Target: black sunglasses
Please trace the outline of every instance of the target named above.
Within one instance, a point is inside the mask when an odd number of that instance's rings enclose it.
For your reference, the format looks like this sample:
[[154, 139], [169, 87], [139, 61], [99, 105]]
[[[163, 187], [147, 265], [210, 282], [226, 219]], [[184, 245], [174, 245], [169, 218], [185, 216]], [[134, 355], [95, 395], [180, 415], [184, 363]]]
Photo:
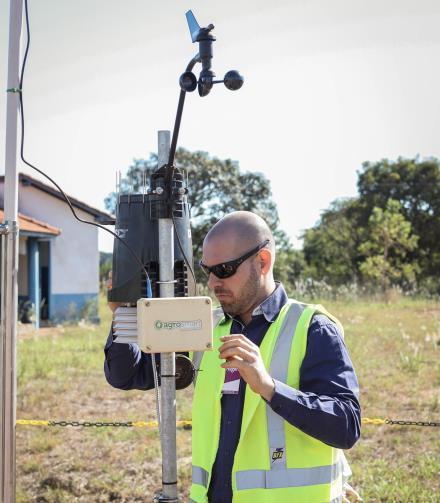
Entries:
[[229, 278], [235, 274], [239, 266], [246, 260], [252, 256], [256, 254], [271, 241], [267, 238], [265, 241], [240, 257], [234, 260], [229, 261], [211, 266], [210, 267], [206, 265], [201, 261], [198, 263], [206, 275], [209, 277], [209, 274], [212, 273], [217, 277], [221, 279]]

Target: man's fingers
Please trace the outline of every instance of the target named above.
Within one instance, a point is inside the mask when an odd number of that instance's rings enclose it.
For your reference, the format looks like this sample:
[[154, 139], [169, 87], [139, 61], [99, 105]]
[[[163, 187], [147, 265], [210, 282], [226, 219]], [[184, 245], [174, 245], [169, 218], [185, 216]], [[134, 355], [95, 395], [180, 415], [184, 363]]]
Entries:
[[[363, 501], [361, 497], [358, 492], [354, 489], [346, 482], [344, 485], [343, 489], [345, 494], [344, 495], [345, 501], [349, 502], [347, 503], [354, 502], [361, 502]], [[351, 499], [347, 499], [348, 496]]]
[[117, 302], [108, 302], [108, 306], [111, 310], [113, 312], [119, 307], [122, 305], [121, 303]]
[[221, 352], [232, 347], [241, 347], [246, 349], [249, 351], [255, 351], [256, 347], [251, 341], [244, 336], [240, 336], [242, 337], [231, 339], [228, 338], [220, 347], [219, 350]]
[[222, 359], [228, 360], [231, 358], [239, 358], [246, 362], [251, 363], [255, 362], [255, 355], [254, 355], [245, 349], [241, 347], [232, 347], [225, 350], [221, 351], [219, 356], [221, 360]]
[[218, 350], [220, 354], [224, 352], [225, 351], [235, 348], [241, 348], [249, 352], [250, 353], [255, 353], [255, 349], [251, 345], [241, 341], [235, 341], [237, 342], [226, 343], [228, 344], [223, 344]]
[[236, 340], [244, 340], [249, 341], [249, 340], [245, 335], [241, 334], [233, 334], [225, 336], [224, 336], [220, 338], [221, 341], [225, 343], [226, 342]]
[[224, 363], [220, 365], [220, 367], [225, 368], [234, 368], [238, 370], [241, 374], [243, 370], [247, 364], [240, 359], [233, 357]]

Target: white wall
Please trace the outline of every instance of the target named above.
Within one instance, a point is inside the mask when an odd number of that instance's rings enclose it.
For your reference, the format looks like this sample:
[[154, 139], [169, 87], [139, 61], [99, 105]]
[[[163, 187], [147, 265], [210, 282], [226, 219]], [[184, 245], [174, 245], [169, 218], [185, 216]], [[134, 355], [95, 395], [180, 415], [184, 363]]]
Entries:
[[[27, 215], [43, 221], [61, 229], [61, 234], [53, 239], [51, 243], [51, 294], [72, 294], [97, 293], [99, 288], [99, 269], [98, 228], [80, 223], [75, 219], [66, 203], [32, 186], [24, 186], [20, 184], [18, 198], [19, 211]], [[93, 221], [93, 216], [81, 210], [74, 208], [80, 218]], [[3, 198], [3, 184], [0, 184], [0, 192]]]

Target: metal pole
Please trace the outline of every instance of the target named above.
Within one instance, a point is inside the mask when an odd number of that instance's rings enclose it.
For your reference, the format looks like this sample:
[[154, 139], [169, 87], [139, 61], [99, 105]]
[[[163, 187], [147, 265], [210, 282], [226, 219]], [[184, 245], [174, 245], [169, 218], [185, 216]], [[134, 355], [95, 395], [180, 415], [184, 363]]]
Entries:
[[[161, 432], [162, 458], [162, 501], [177, 502], [177, 463], [176, 440], [176, 418], [175, 353], [161, 353], [160, 359], [161, 363]], [[160, 297], [174, 297], [174, 233], [173, 222], [171, 218], [160, 218], [158, 222], [159, 238], [159, 265]], [[170, 131], [158, 131], [158, 167], [162, 166], [168, 162], [170, 147]]]
[[5, 156], [5, 191], [4, 195], [5, 215], [5, 222], [0, 231], [2, 235], [1, 319], [0, 332], [0, 373], [1, 383], [0, 406], [1, 423], [0, 434], [0, 496], [2, 503], [15, 503], [15, 434], [16, 412], [16, 350], [17, 304], [18, 245], [18, 225], [17, 221], [18, 205], [18, 181], [16, 161], [17, 153], [17, 123], [19, 108], [19, 70], [20, 42], [23, 4], [22, 0], [10, 0], [8, 73], [7, 86], [6, 143]]

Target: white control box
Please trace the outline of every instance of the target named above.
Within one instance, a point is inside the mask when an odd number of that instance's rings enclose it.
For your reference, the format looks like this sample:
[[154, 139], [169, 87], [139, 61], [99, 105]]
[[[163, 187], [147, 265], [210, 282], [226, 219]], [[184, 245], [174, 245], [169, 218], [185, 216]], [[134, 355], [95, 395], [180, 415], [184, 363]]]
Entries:
[[212, 350], [213, 340], [212, 302], [209, 297], [177, 297], [175, 298], [140, 298], [137, 303], [137, 341], [141, 350], [147, 353], [154, 353], [184, 351], [201, 351]]

